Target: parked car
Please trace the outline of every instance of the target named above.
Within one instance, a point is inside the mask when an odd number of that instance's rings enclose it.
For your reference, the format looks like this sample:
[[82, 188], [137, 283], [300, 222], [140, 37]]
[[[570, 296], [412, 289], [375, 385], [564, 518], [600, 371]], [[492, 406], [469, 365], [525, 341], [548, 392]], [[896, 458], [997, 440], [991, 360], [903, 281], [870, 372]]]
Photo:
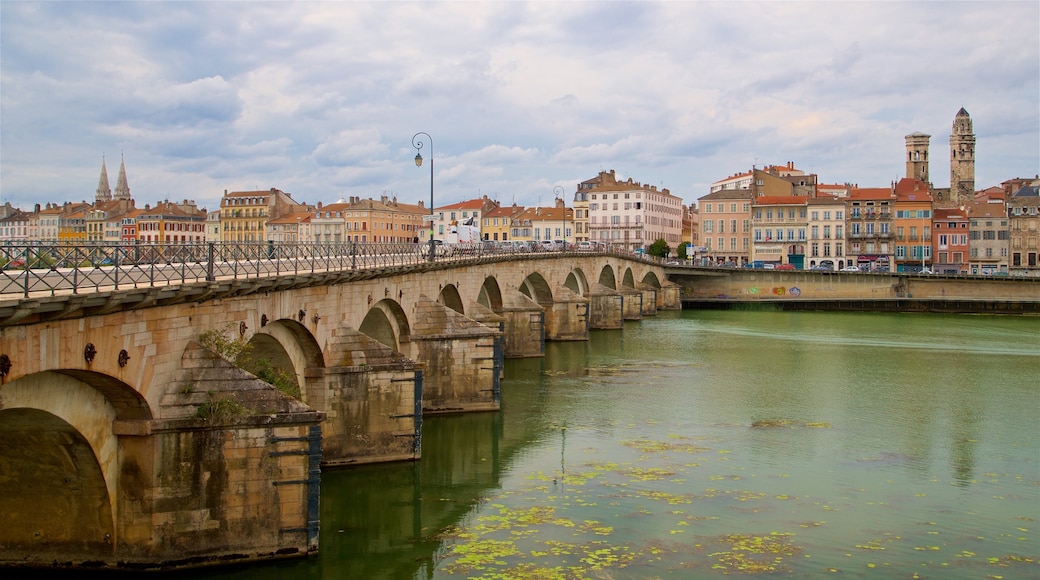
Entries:
[[917, 273], [922, 274], [931, 274], [933, 273], [930, 269], [926, 268], [923, 268]]
[[779, 270], [794, 270], [796, 269], [794, 265], [789, 263], [785, 264], [780, 264], [775, 266], [774, 269]]
[[443, 240], [435, 239], [434, 240], [428, 240], [419, 245], [418, 250], [420, 256], [430, 256], [430, 243], [432, 241], [434, 249], [433, 251], [435, 256], [448, 256], [452, 251], [445, 245]]
[[596, 249], [594, 244], [590, 241], [583, 241], [579, 242], [577, 247], [578, 251], [593, 251]]
[[859, 267], [850, 265], [845, 267], [840, 270], [842, 272], [860, 272], [860, 268]]

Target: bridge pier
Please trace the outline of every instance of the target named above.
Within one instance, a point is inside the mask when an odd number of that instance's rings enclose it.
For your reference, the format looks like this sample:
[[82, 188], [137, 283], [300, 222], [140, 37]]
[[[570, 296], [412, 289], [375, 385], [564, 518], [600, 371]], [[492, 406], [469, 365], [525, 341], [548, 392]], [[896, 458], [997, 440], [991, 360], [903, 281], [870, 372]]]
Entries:
[[441, 413], [471, 411], [498, 410], [500, 405], [499, 389], [501, 370], [496, 364], [502, 357], [496, 354], [500, 332], [432, 300], [420, 300], [417, 304], [412, 330], [411, 343], [415, 359], [424, 363], [422, 402], [422, 413]]
[[621, 329], [623, 325], [623, 295], [611, 288], [596, 283], [590, 288], [589, 297], [589, 325], [591, 329], [598, 330]]
[[657, 289], [656, 298], [656, 306], [658, 310], [682, 310], [681, 290], [681, 286], [672, 282], [665, 282]]
[[545, 311], [543, 307], [527, 296], [519, 292], [512, 292], [503, 294], [503, 310], [501, 314], [505, 318], [504, 351], [505, 357], [512, 358], [539, 357], [544, 355], [544, 339]]
[[330, 365], [319, 388], [307, 393], [308, 403], [327, 414], [322, 426], [324, 465], [340, 465], [418, 459], [420, 455], [421, 407], [423, 381], [421, 365], [362, 333], [343, 327], [333, 331], [326, 358]]
[[641, 283], [636, 285], [636, 288], [641, 292], [642, 296], [641, 303], [643, 316], [655, 316], [658, 308], [658, 295], [657, 288]]
[[589, 340], [589, 301], [566, 287], [562, 286], [556, 289], [553, 303], [545, 309], [545, 340], [576, 341]]
[[620, 291], [623, 297], [623, 320], [641, 320], [643, 312], [643, 293], [635, 288], [629, 287], [623, 287]]

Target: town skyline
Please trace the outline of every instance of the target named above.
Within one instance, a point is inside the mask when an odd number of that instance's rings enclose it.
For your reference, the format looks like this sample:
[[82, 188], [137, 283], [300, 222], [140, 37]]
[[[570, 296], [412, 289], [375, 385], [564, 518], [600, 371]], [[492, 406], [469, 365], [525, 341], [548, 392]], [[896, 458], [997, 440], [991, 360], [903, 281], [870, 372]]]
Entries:
[[[756, 167], [790, 162], [823, 182], [883, 187], [903, 176], [904, 136], [917, 131], [932, 135], [933, 167], [947, 165], [950, 119], [961, 106], [971, 113], [977, 136], [976, 189], [1035, 175], [1040, 164], [1040, 49], [1033, 41], [1016, 43], [1008, 23], [1040, 20], [1037, 3], [653, 3], [417, 4], [1, 3], [0, 95], [3, 113], [0, 200], [30, 211], [35, 203], [91, 200], [103, 155], [110, 168], [125, 154], [131, 190], [140, 207], [166, 200], [190, 199], [215, 210], [224, 191], [281, 189], [304, 203], [389, 194], [408, 204], [429, 200], [429, 171], [414, 168], [411, 135], [422, 130], [434, 137], [436, 206], [488, 194], [503, 205], [549, 206], [556, 186], [564, 187], [569, 202], [577, 184], [600, 171], [615, 168], [619, 176], [668, 189], [688, 206], [707, 193], [711, 182]], [[942, 172], [932, 174], [934, 187], [949, 186]]]

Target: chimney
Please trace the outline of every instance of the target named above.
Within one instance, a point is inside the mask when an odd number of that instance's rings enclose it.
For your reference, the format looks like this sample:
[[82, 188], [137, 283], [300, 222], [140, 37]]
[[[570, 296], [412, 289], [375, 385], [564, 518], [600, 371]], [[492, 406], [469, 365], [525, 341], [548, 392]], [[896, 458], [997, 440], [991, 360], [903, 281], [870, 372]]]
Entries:
[[323, 202], [319, 201], [317, 203], [317, 209], [322, 209], [322, 203]]

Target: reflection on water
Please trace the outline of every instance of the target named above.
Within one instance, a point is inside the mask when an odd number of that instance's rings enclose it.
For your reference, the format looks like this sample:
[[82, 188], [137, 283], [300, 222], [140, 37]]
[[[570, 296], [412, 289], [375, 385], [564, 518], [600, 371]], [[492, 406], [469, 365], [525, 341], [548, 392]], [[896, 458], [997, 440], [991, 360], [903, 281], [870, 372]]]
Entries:
[[1040, 464], [1039, 318], [755, 312], [667, 312], [616, 331], [596, 331], [588, 342], [548, 343], [545, 358], [507, 361], [501, 412], [426, 418], [421, 462], [349, 469], [323, 473], [321, 555], [315, 559], [190, 574], [194, 578], [696, 578], [760, 572], [807, 576], [841, 573], [850, 577], [1017, 578], [1040, 576]]

